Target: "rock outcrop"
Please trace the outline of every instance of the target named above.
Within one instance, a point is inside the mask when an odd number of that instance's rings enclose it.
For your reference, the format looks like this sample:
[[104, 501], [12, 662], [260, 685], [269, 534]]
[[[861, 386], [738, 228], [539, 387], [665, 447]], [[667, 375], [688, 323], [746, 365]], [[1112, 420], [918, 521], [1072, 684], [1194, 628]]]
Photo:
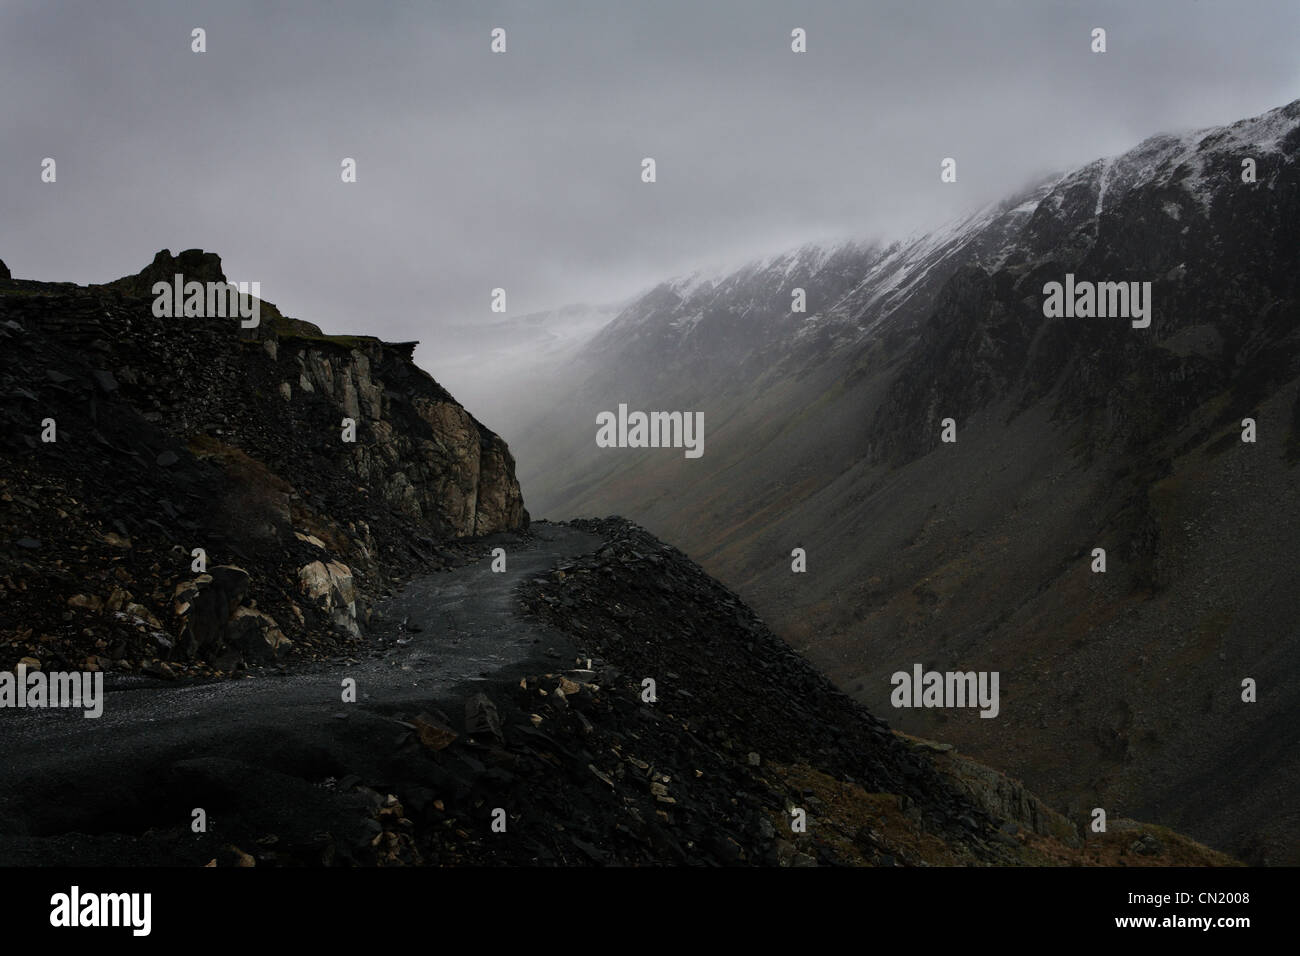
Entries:
[[263, 340], [273, 344], [278, 367], [288, 372], [277, 391], [290, 404], [312, 395], [327, 398], [341, 414], [357, 423], [359, 439], [351, 449], [351, 466], [358, 479], [404, 516], [431, 521], [450, 535], [480, 535], [527, 525], [513, 458], [507, 446], [395, 348], [373, 339], [338, 342], [298, 331], [302, 326], [285, 326], [285, 334]]
[[179, 623], [179, 642], [176, 647], [177, 659], [189, 661], [203, 659], [215, 662], [220, 669], [233, 670], [242, 659], [252, 663], [266, 663], [284, 657], [293, 647], [272, 617], [242, 603], [249, 591], [251, 577], [243, 569], [232, 566], [221, 566], [175, 586], [173, 598], [173, 610]]
[[0, 668], [22, 657], [170, 674], [224, 672], [297, 654], [316, 656], [364, 639], [374, 597], [411, 573], [452, 565], [476, 550], [473, 538], [528, 526], [510, 449], [411, 360], [415, 343], [388, 344], [370, 336], [331, 336], [261, 300], [258, 325], [244, 329], [238, 317], [161, 317], [153, 315], [153, 282], [227, 281], [219, 255], [192, 249], [174, 255], [163, 249], [141, 273], [96, 287], [8, 279], [0, 289], [0, 343], [10, 359], [0, 371], [0, 428], [17, 453], [0, 458], [6, 546], [0, 550], [0, 579], [10, 599], [0, 627]]
[[112, 289], [127, 295], [142, 297], [152, 297], [154, 284], [160, 281], [172, 284], [176, 274], [184, 275], [186, 281], [197, 281], [202, 283], [227, 281], [219, 255], [197, 249], [185, 250], [174, 256], [167, 248], [156, 253], [151, 263], [135, 275], [123, 277], [106, 284], [104, 288]]
[[356, 636], [360, 636], [357, 620], [356, 589], [351, 569], [337, 561], [322, 562], [316, 561], [301, 568], [298, 573], [301, 589], [307, 600], [330, 615], [334, 625]]

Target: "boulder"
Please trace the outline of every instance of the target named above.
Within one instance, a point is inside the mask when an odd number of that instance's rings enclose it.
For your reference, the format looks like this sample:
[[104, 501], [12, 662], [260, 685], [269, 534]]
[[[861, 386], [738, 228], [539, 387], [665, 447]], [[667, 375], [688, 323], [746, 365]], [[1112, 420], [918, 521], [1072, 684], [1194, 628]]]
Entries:
[[422, 713], [412, 720], [417, 737], [422, 745], [436, 752], [444, 749], [457, 739], [458, 734], [441, 721], [427, 713]]
[[324, 562], [317, 560], [301, 568], [298, 573], [300, 589], [305, 596], [321, 610], [327, 612], [335, 626], [355, 636], [360, 636], [361, 631], [357, 621], [356, 589], [352, 571], [348, 566], [335, 560]]
[[247, 662], [258, 664], [271, 663], [284, 657], [292, 647], [292, 642], [285, 637], [272, 617], [253, 608], [239, 607], [233, 613], [227, 627], [226, 640], [229, 645], [239, 650]]
[[173, 609], [176, 615], [183, 619], [179, 647], [181, 654], [188, 659], [213, 656], [225, 647], [228, 623], [249, 591], [250, 578], [247, 572], [235, 566], [218, 566], [195, 578], [177, 585], [173, 595]]
[[465, 725], [467, 734], [488, 734], [499, 741], [503, 739], [501, 719], [494, 703], [481, 691], [467, 699], [465, 707]]

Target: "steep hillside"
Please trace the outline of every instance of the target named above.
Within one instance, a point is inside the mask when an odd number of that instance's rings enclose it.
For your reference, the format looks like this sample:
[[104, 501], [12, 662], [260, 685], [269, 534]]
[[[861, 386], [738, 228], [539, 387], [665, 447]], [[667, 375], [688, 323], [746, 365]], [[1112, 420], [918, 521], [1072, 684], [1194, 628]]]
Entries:
[[[862, 343], [895, 351], [927, 313], [946, 280], [965, 264], [998, 262], [1050, 186], [1043, 184], [967, 217], [939, 233], [918, 235], [895, 243], [843, 242], [828, 246], [808, 245], [715, 277], [698, 274], [660, 284], [630, 304], [571, 361], [551, 388], [537, 384], [545, 402], [513, 406], [523, 479], [540, 508], [551, 515], [636, 508], [639, 515], [655, 514], [659, 530], [676, 534], [698, 524], [693, 515], [677, 512], [676, 495], [709, 500], [721, 523], [740, 522], [790, 493], [787, 468], [798, 463], [799, 482], [825, 480], [849, 466], [862, 452], [857, 404], [842, 402], [846, 385], [859, 384]], [[703, 410], [708, 427], [709, 454], [687, 467], [673, 457], [629, 450], [613, 455], [594, 449], [585, 424], [624, 401], [632, 408]], [[806, 312], [792, 312], [792, 292], [804, 289]], [[729, 492], [716, 498], [710, 491], [725, 484]], [[819, 441], [820, 433], [836, 434], [837, 442]], [[748, 478], [736, 483], [737, 469]], [[772, 453], [775, 471], [764, 458]]]
[[[1286, 716], [1300, 701], [1293, 623], [1300, 609], [1293, 567], [1299, 519], [1294, 465], [1300, 450], [1300, 168], [1299, 102], [1225, 128], [1152, 138], [1124, 156], [1091, 164], [917, 246], [893, 275], [882, 274], [883, 252], [866, 254], [819, 292], [815, 273], [767, 281], [776, 309], [789, 307], [789, 286], [805, 281], [819, 315], [771, 333], [739, 320], [750, 298], [713, 298], [698, 323], [729, 334], [745, 365], [713, 367], [698, 330], [663, 341], [663, 311], [693, 315], [698, 307], [669, 283], [634, 305], [591, 345], [573, 405], [559, 405], [548, 420], [570, 439], [521, 453], [539, 513], [627, 513], [687, 551], [742, 594], [790, 641], [875, 712], [889, 712], [890, 674], [910, 666], [1001, 671], [1005, 701], [998, 720], [934, 710], [892, 711], [902, 729], [940, 737], [1018, 775], [1058, 807], [1120, 806], [1258, 862], [1300, 862], [1298, 731]], [[694, 461], [667, 449], [596, 449], [593, 413], [621, 402], [633, 408], [704, 410], [706, 454]], [[1090, 281], [1151, 282], [1151, 326], [1136, 329], [1128, 318], [1047, 318], [1044, 287], [1069, 275]], [[1269, 686], [1255, 704], [1241, 702], [1242, 679]], [[790, 572], [794, 547], [808, 549], [808, 573]], [[957, 442], [940, 442], [941, 421], [954, 419]], [[1256, 420], [1257, 442], [1241, 442], [1244, 418]], [[1107, 549], [1107, 572], [1091, 571], [1096, 547]], [[1255, 182], [1242, 181], [1245, 159], [1255, 163]]]
[[[155, 281], [225, 282], [219, 257], [193, 249], [174, 257], [164, 249], [143, 272], [100, 287], [0, 279], [0, 333], [7, 358], [0, 379], [6, 452], [0, 462], [5, 541], [0, 557], [0, 667], [26, 659], [43, 665], [174, 674], [223, 671], [361, 638], [373, 599], [414, 569], [454, 563], [463, 551], [457, 539], [527, 526], [510, 450], [409, 359], [415, 343], [387, 344], [369, 337], [331, 336], [262, 302], [258, 326], [246, 329], [234, 318], [156, 317], [151, 290]], [[344, 418], [355, 421], [355, 441], [345, 441]]]

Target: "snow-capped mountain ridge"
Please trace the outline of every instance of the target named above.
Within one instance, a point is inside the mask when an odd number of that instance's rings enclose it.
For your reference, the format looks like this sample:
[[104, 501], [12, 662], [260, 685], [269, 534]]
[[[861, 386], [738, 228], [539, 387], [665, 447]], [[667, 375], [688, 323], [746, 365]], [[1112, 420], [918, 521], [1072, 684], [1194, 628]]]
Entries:
[[[1139, 187], [1178, 186], [1187, 195], [1189, 213], [1204, 215], [1224, 177], [1240, 177], [1242, 158], [1255, 159], [1261, 183], [1268, 189], [1268, 163], [1291, 162], [1286, 146], [1300, 125], [1299, 101], [1226, 126], [1153, 135], [1121, 155], [1098, 159], [1071, 172], [1046, 178], [1018, 195], [955, 218], [946, 225], [887, 243], [861, 239], [806, 243], [729, 270], [698, 271], [666, 280], [633, 301], [592, 341], [595, 352], [604, 353], [621, 342], [656, 342], [670, 361], [668, 350], [694, 355], [714, 326], [731, 328], [743, 349], [759, 341], [771, 346], [775, 332], [790, 346], [814, 337], [838, 346], [852, 345], [886, 329], [903, 308], [913, 320], [932, 302], [934, 290], [962, 264], [977, 264], [991, 271], [1043, 251], [1046, 245], [1067, 241], [1060, 231], [1068, 220], [1075, 235], [1068, 242], [1095, 241], [1098, 220]], [[791, 313], [791, 291], [797, 286], [807, 290], [807, 313]], [[1173, 218], [1181, 217], [1183, 203], [1170, 200]]]

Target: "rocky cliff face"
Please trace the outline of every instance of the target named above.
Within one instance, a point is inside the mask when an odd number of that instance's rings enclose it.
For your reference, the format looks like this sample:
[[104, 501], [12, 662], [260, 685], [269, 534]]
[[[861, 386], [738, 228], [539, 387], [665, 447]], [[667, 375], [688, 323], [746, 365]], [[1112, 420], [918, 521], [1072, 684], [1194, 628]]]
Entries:
[[[328, 336], [312, 323], [284, 317], [273, 304], [262, 302], [260, 325], [238, 334], [263, 346], [270, 375], [280, 377], [275, 391], [286, 403], [285, 425], [323, 399], [357, 424], [358, 439], [346, 447], [349, 468], [367, 487], [403, 515], [430, 524], [443, 536], [479, 535], [517, 527], [524, 522], [524, 508], [510, 452], [500, 438], [479, 423], [424, 371], [410, 362], [415, 343], [390, 344], [368, 336]], [[175, 256], [162, 249], [144, 271], [101, 287], [133, 297], [151, 297], [155, 281], [171, 282], [175, 273], [204, 283], [226, 281], [218, 255], [190, 249]], [[226, 331], [232, 332], [239, 324], [232, 319]]]
[[7, 543], [0, 563], [6, 601], [0, 622], [0, 658], [129, 670], [228, 670], [361, 637], [373, 597], [410, 571], [455, 562], [461, 540], [526, 526], [528, 522], [509, 449], [411, 360], [414, 343], [394, 345], [364, 336], [330, 336], [262, 301], [259, 326], [243, 330], [239, 318], [155, 317], [151, 285], [180, 273], [189, 281], [224, 282], [219, 256], [193, 249], [174, 256], [164, 249], [142, 273], [99, 287], [9, 280], [0, 289], [0, 336], [10, 357], [0, 378], [5, 401], [0, 417], [11, 453], [0, 459]]
[[328, 400], [340, 414], [354, 420], [369, 440], [351, 446], [349, 465], [359, 480], [401, 514], [433, 525], [441, 534], [454, 536], [481, 535], [527, 525], [512, 455], [503, 441], [480, 423], [409, 359], [415, 342], [396, 346], [365, 338], [337, 341], [302, 323], [279, 320], [261, 340], [282, 378], [276, 393], [290, 406], [316, 394]]

